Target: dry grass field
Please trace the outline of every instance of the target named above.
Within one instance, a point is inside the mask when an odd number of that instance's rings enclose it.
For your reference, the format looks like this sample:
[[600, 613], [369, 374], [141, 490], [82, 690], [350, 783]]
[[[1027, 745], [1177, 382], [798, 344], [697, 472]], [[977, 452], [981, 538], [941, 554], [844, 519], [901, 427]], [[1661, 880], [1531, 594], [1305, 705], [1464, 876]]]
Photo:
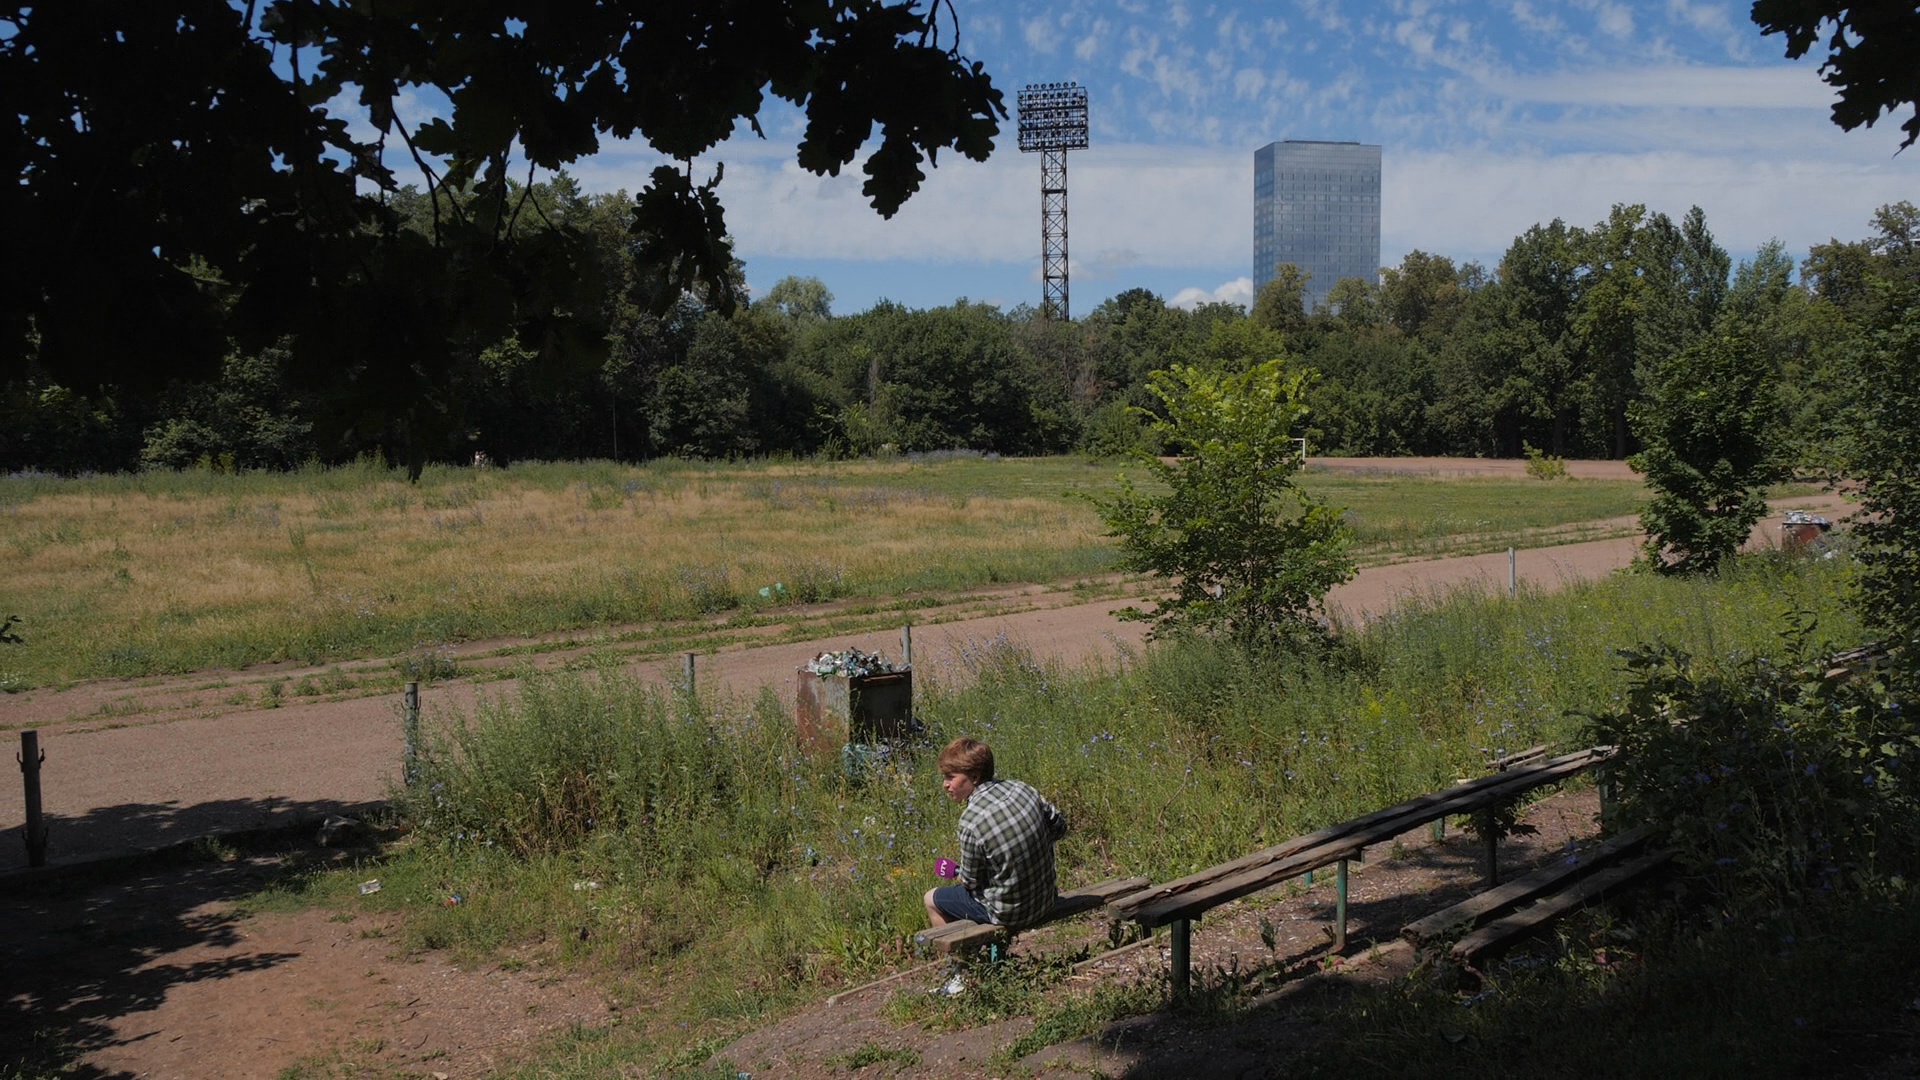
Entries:
[[[720, 464], [525, 464], [509, 470], [430, 469], [417, 485], [386, 469], [362, 466], [278, 475], [148, 474], [70, 479], [28, 475], [0, 478], [0, 548], [10, 567], [0, 587], [0, 615], [17, 614], [25, 644], [0, 653], [0, 686], [10, 690], [101, 676], [135, 677], [283, 660], [321, 663], [346, 657], [424, 655], [449, 642], [711, 616], [748, 620], [766, 606], [843, 599], [903, 610], [964, 589], [1004, 583], [1074, 584], [1107, 572], [1115, 554], [1086, 495], [1112, 489], [1119, 467], [1083, 459], [1001, 460], [961, 455], [913, 460]], [[1588, 539], [1620, 526], [1597, 523], [1631, 512], [1641, 497], [1638, 482], [1309, 474], [1308, 485], [1348, 510], [1369, 561], [1493, 549], [1527, 536]]]

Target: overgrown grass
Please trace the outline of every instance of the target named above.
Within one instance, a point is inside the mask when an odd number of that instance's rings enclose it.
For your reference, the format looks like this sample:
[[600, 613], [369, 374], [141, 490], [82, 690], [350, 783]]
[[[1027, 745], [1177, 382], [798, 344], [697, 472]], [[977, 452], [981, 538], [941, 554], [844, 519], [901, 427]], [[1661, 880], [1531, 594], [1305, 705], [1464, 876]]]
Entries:
[[[919, 747], [858, 778], [795, 750], [784, 705], [770, 693], [750, 705], [666, 695], [611, 671], [531, 679], [518, 695], [486, 704], [433, 748], [405, 804], [415, 837], [379, 871], [384, 890], [363, 898], [345, 874], [315, 882], [309, 898], [405, 912], [408, 942], [479, 958], [511, 943], [599, 973], [628, 1012], [615, 1030], [568, 1035], [537, 1059], [540, 1075], [589, 1075], [613, 1062], [661, 1062], [712, 1044], [799, 1003], [915, 961], [908, 948], [935, 857], [950, 853], [956, 809], [942, 799], [929, 748], [963, 731], [992, 741], [1005, 774], [1032, 781], [1064, 809], [1074, 828], [1059, 850], [1067, 886], [1127, 873], [1165, 879], [1449, 783], [1500, 750], [1578, 738], [1583, 711], [1624, 692], [1615, 646], [1658, 638], [1721, 661], [1779, 652], [1785, 611], [1814, 612], [1841, 642], [1854, 630], [1835, 601], [1840, 569], [1831, 563], [1759, 558], [1709, 582], [1630, 575], [1518, 601], [1471, 592], [1414, 604], [1335, 651], [1328, 662], [1255, 660], [1201, 643], [1165, 644], [1112, 670], [1069, 671], [1039, 663], [1004, 642], [982, 642], [968, 655], [965, 685], [920, 684], [916, 711], [928, 727]], [[1084, 1003], [1058, 1023], [1063, 1031], [1112, 1011], [1112, 1003]]]
[[[430, 650], [451, 642], [755, 611], [766, 603], [759, 590], [781, 584], [787, 601], [860, 600], [889, 605], [1000, 583], [1071, 583], [1107, 572], [1116, 556], [1085, 494], [1112, 491], [1119, 467], [1080, 459], [1003, 460], [963, 456], [856, 462], [523, 464], [508, 470], [428, 469], [417, 485], [373, 464], [282, 474], [149, 473], [64, 479], [37, 474], [0, 477], [0, 616], [18, 613], [24, 646], [6, 646], [3, 675], [7, 691], [98, 675], [132, 677], [286, 660], [311, 663]], [[1643, 495], [1638, 482], [1387, 478], [1308, 473], [1306, 485], [1349, 509], [1367, 561], [1525, 544], [1543, 530], [1629, 514]], [[1596, 535], [1578, 528], [1549, 542]]]

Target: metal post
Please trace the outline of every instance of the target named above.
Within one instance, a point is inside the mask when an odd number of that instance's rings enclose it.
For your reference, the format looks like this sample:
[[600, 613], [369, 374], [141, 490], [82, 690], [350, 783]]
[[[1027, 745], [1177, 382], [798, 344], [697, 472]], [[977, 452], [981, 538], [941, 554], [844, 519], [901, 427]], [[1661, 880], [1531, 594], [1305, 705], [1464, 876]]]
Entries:
[[1190, 982], [1190, 921], [1181, 918], [1171, 923], [1171, 955], [1172, 993], [1176, 1000], [1185, 998], [1189, 994]]
[[1509, 589], [1510, 597], [1517, 597], [1517, 556], [1514, 548], [1510, 547], [1508, 552], [1509, 558]]
[[696, 652], [686, 652], [683, 656], [683, 683], [686, 693], [690, 696], [696, 692]]
[[903, 667], [912, 667], [912, 628], [909, 623], [901, 628], [901, 650]]
[[1348, 860], [1343, 859], [1338, 862], [1336, 872], [1336, 925], [1333, 949], [1336, 953], [1344, 952], [1347, 942], [1348, 870]]
[[1596, 784], [1599, 803], [1600, 830], [1604, 834], [1610, 833], [1614, 826], [1616, 793], [1609, 770], [1604, 764], [1596, 768]]
[[46, 864], [47, 830], [42, 811], [40, 772], [46, 755], [39, 749], [37, 730], [23, 730], [21, 734], [21, 751], [17, 758], [22, 771], [25, 796], [25, 839], [30, 867], [40, 867]]
[[405, 686], [403, 713], [404, 750], [403, 771], [403, 782], [410, 786], [416, 781], [418, 772], [419, 724], [420, 703], [418, 682], [407, 682]]
[[1444, 816], [1434, 820], [1431, 824], [1431, 828], [1432, 836], [1435, 842], [1439, 842], [1444, 841], [1446, 833], [1446, 820]]

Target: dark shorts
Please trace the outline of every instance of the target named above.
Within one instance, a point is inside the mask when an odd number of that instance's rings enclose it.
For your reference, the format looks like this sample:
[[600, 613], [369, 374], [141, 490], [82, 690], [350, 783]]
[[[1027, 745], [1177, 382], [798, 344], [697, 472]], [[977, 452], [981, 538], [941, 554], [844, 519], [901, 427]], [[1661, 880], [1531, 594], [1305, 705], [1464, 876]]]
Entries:
[[933, 901], [935, 908], [950, 920], [967, 920], [988, 925], [994, 921], [987, 909], [962, 886], [955, 885], [938, 887], [933, 890]]

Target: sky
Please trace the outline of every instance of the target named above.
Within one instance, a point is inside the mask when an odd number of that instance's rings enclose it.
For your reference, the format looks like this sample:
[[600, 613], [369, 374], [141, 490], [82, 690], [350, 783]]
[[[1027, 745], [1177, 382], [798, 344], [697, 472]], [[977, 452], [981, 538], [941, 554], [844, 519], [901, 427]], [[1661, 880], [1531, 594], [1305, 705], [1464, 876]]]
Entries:
[[[1834, 91], [1819, 79], [1817, 57], [1785, 61], [1783, 38], [1761, 36], [1742, 0], [1276, 0], [1203, 4], [1189, 0], [953, 0], [963, 53], [984, 63], [1012, 110], [1018, 88], [1030, 82], [1077, 82], [1090, 92], [1090, 148], [1068, 154], [1071, 313], [1081, 316], [1115, 293], [1140, 285], [1183, 307], [1217, 299], [1251, 305], [1252, 155], [1263, 144], [1289, 138], [1351, 140], [1382, 145], [1382, 264], [1392, 267], [1414, 249], [1493, 267], [1518, 233], [1554, 219], [1592, 226], [1616, 203], [1640, 203], [1677, 219], [1695, 204], [1736, 262], [1776, 238], [1798, 259], [1813, 243], [1864, 238], [1874, 208], [1903, 199], [1920, 201], [1920, 146], [1896, 156], [1903, 113], [1847, 134], [1828, 119]], [[857, 165], [836, 178], [816, 178], [793, 163], [800, 116], [781, 108], [762, 117], [765, 140], [744, 130], [695, 166], [726, 165], [720, 193], [750, 287], [761, 292], [785, 275], [812, 275], [827, 283], [839, 315], [864, 310], [883, 298], [916, 308], [965, 299], [1006, 307], [1041, 303], [1039, 157], [1017, 152], [1011, 117], [987, 163], [944, 154], [921, 191], [891, 220], [881, 219], [862, 199]], [[638, 190], [658, 158], [645, 144], [613, 145], [569, 170], [591, 191]]]

